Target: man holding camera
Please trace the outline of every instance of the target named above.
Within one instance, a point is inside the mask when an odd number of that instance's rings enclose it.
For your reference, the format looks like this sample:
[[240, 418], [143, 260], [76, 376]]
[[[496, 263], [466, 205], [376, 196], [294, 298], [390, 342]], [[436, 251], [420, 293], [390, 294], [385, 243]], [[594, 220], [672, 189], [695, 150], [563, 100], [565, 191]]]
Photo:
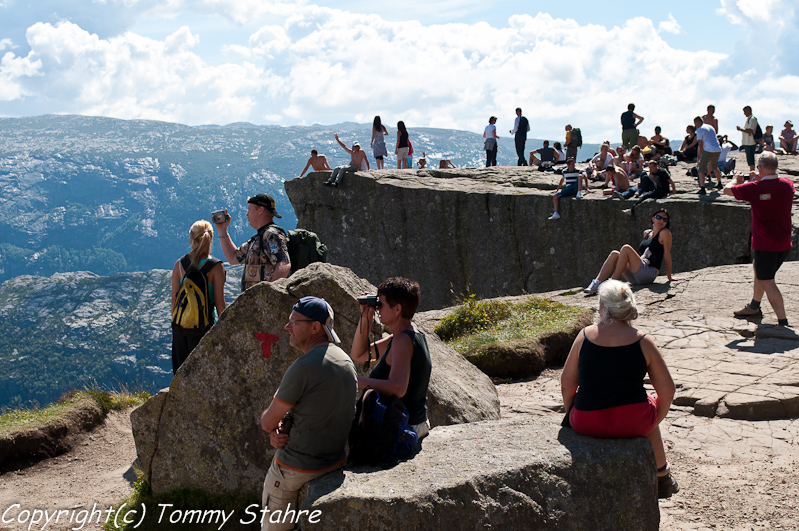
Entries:
[[[267, 512], [263, 513], [262, 530], [275, 530], [294, 529], [295, 522], [285, 522], [285, 516], [296, 509], [298, 492], [304, 484], [340, 467], [345, 459], [345, 446], [354, 415], [357, 390], [357, 374], [350, 356], [336, 345], [341, 342], [333, 329], [333, 310], [324, 299], [308, 296], [300, 299], [293, 307], [285, 328], [289, 332], [290, 345], [305, 353], [288, 368], [268, 408], [261, 416], [261, 428], [269, 433], [270, 443], [276, 451], [264, 483], [262, 501]], [[290, 412], [291, 429], [285, 415]]]
[[231, 219], [225, 208], [223, 220], [216, 212], [212, 218], [219, 232], [222, 251], [230, 264], [245, 264], [241, 285], [243, 291], [262, 281], [272, 281], [289, 276], [291, 268], [291, 264], [287, 248], [287, 240], [285, 232], [273, 222], [274, 217], [283, 217], [275, 210], [275, 200], [269, 195], [264, 193], [249, 198], [247, 216], [250, 226], [257, 230], [257, 234], [244, 244], [237, 248], [227, 232]]

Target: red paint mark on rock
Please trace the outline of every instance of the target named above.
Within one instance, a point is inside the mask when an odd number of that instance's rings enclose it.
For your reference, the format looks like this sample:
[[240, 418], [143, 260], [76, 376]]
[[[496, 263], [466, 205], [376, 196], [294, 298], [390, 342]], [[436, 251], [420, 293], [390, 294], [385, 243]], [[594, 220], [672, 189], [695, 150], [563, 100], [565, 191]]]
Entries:
[[268, 359], [272, 355], [271, 348], [272, 344], [277, 342], [279, 340], [279, 336], [274, 334], [264, 333], [254, 333], [255, 340], [256, 339], [262, 343], [262, 356]]

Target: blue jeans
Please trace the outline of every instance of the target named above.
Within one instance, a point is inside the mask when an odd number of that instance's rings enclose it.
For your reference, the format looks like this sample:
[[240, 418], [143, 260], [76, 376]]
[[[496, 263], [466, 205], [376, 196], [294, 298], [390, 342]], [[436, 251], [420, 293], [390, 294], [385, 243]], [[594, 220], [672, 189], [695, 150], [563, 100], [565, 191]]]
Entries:
[[354, 172], [358, 170], [357, 164], [352, 164], [335, 167], [327, 183], [334, 183], [338, 184], [341, 180], [345, 172]]

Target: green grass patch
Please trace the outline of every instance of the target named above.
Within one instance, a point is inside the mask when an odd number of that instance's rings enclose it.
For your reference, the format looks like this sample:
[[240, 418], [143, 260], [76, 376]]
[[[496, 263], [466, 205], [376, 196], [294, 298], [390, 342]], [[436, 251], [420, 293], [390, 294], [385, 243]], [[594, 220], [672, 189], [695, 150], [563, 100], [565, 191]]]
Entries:
[[198, 489], [178, 489], [164, 494], [154, 495], [138, 470], [138, 479], [135, 483], [133, 492], [127, 500], [116, 506], [103, 527], [104, 531], [130, 531], [134, 529], [144, 529], [148, 531], [175, 530], [210, 531], [219, 529], [222, 522], [220, 515], [211, 511], [221, 511], [230, 516], [224, 527], [225, 530], [260, 530], [260, 523], [241, 524], [253, 520], [253, 513], [260, 519], [260, 500], [253, 496], [237, 497], [230, 495], [212, 495]]
[[568, 306], [542, 298], [532, 298], [517, 304], [503, 303], [495, 301], [475, 301], [473, 295], [459, 308], [453, 314], [442, 320], [435, 330], [449, 345], [462, 354], [476, 352], [488, 344], [525, 339], [534, 340], [544, 334], [555, 333], [569, 329], [575, 321], [585, 314], [586, 309]]
[[16, 432], [26, 431], [44, 428], [49, 424], [59, 421], [73, 412], [99, 407], [104, 415], [113, 410], [121, 410], [131, 406], [141, 404], [149, 398], [149, 394], [144, 392], [135, 393], [129, 392], [112, 392], [89, 389], [81, 391], [75, 391], [65, 394], [58, 402], [43, 408], [38, 408], [11, 410], [0, 415], [0, 435], [11, 435]]

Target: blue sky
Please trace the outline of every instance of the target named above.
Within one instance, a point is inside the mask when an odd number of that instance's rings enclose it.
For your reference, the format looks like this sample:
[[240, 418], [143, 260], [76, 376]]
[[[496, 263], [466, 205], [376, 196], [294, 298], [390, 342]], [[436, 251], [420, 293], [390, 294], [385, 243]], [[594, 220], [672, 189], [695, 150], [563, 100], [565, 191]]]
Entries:
[[710, 103], [716, 104], [721, 132], [734, 136], [743, 105], [750, 104], [762, 123], [774, 123], [778, 132], [786, 119], [799, 120], [799, 34], [793, 0], [672, 1], [651, 6], [636, 2], [601, 3], [578, 0], [560, 3], [462, 0], [383, 2], [360, 0], [127, 0], [0, 0], [0, 117], [60, 113], [164, 120], [190, 124], [245, 122], [283, 125], [369, 121], [378, 113], [389, 126], [402, 119], [410, 126], [449, 127], [482, 132], [489, 116], [497, 115], [499, 131], [509, 130], [517, 105], [530, 117], [534, 137], [561, 138], [566, 123], [581, 127], [586, 141], [619, 140], [619, 115], [631, 101], [645, 120], [641, 127], [647, 136], [657, 124], [674, 140], [683, 137], [685, 126]]

